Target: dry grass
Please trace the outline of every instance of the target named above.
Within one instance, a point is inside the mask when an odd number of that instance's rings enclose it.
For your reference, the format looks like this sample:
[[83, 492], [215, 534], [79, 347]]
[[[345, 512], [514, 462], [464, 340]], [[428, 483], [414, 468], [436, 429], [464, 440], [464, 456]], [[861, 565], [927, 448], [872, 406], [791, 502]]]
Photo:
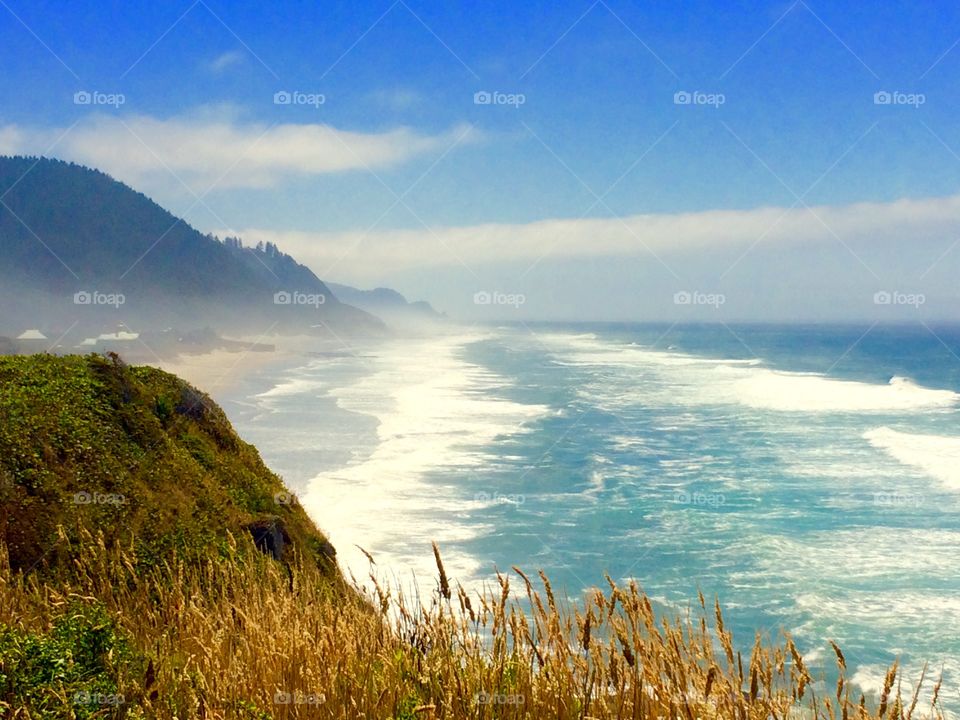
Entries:
[[[701, 595], [696, 617], [667, 619], [655, 614], [649, 598], [634, 585], [595, 588], [577, 609], [558, 601], [545, 575], [532, 579], [516, 568], [485, 594], [471, 596], [447, 578], [436, 550], [440, 581], [433, 597], [419, 606], [379, 584], [367, 603], [331, 592], [328, 581], [305, 566], [292, 574], [272, 561], [239, 553], [206, 565], [163, 567], [142, 578], [136, 574], [130, 553], [90, 539], [75, 549], [75, 579], [53, 585], [0, 568], [0, 623], [42, 633], [73, 598], [98, 599], [117, 620], [149, 665], [146, 670], [121, 667], [117, 683], [126, 704], [98, 716], [185, 718], [582, 718], [775, 719], [795, 717], [906, 719], [912, 717], [941, 717], [936, 701], [919, 704], [917, 693], [900, 693], [898, 668], [891, 668], [881, 702], [873, 708], [853, 693], [844, 676], [846, 659], [834, 645], [841, 681], [821, 694], [790, 637], [771, 647], [756, 643], [748, 658], [738, 653], [719, 606], [710, 607]], [[41, 717], [26, 708], [10, 707], [9, 717]]]

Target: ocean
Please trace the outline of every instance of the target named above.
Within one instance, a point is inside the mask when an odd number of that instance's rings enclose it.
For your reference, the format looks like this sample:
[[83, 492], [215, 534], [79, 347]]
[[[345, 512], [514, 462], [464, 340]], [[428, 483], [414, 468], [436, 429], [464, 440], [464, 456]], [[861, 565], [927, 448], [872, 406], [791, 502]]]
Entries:
[[843, 647], [851, 677], [867, 694], [878, 691], [886, 668], [899, 657], [909, 679], [917, 679], [926, 660], [934, 677], [942, 670], [944, 707], [960, 713], [960, 328], [928, 326], [774, 326], [579, 324], [516, 325], [465, 328], [445, 336], [392, 340], [349, 348], [256, 376], [223, 403], [240, 433], [257, 447], [337, 547], [341, 565], [362, 581], [370, 570], [363, 549], [375, 556], [377, 572], [406, 587], [433, 588], [436, 574], [429, 542], [440, 544], [449, 575], [472, 589], [490, 581], [496, 569], [544, 570], [571, 601], [606, 579], [636, 580], [666, 613], [684, 613], [695, 607], [697, 592], [719, 597], [740, 646], [748, 651], [756, 631], [775, 640], [782, 629], [791, 632], [810, 666], [829, 677], [835, 667], [829, 639]]

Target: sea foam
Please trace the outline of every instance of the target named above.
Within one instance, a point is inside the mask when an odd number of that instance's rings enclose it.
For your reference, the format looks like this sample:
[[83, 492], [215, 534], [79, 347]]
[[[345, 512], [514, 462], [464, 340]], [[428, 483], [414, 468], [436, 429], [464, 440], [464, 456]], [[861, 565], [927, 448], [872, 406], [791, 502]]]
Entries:
[[[955, 407], [960, 401], [960, 395], [952, 391], [923, 387], [907, 378], [896, 376], [885, 384], [831, 378], [823, 374], [776, 370], [763, 366], [759, 359], [724, 359], [642, 348], [635, 345], [601, 340], [591, 336], [566, 337], [555, 335], [545, 335], [541, 338], [554, 348], [560, 364], [595, 367], [599, 370], [628, 369], [636, 372], [638, 391], [650, 400], [642, 372], [651, 373], [657, 385], [666, 389], [663, 399], [666, 404], [681, 402], [694, 405], [715, 404], [737, 404], [751, 408], [784, 412], [903, 412]], [[622, 393], [611, 399], [619, 405], [642, 399]]]
[[738, 401], [747, 406], [781, 411], [820, 412], [897, 412], [951, 407], [957, 404], [960, 397], [952, 391], [926, 388], [918, 385], [906, 378], [894, 377], [885, 385], [829, 378], [822, 375], [772, 371], [768, 369], [758, 368], [747, 372], [747, 376], [733, 382], [734, 394]]
[[[490, 396], [489, 391], [505, 384], [503, 377], [459, 359], [462, 347], [481, 338], [473, 335], [430, 339], [398, 340], [384, 347], [372, 361], [372, 372], [353, 384], [329, 391], [341, 409], [373, 416], [378, 420], [378, 444], [369, 456], [342, 468], [322, 473], [313, 479], [302, 502], [307, 512], [331, 537], [338, 550], [341, 563], [360, 580], [368, 574], [368, 560], [355, 544], [360, 544], [374, 556], [379, 566], [404, 575], [413, 572], [420, 581], [436, 576], [430, 542], [455, 544], [489, 530], [470, 520], [470, 513], [483, 502], [449, 482], [429, 482], [427, 474], [440, 470], [452, 476], [497, 459], [490, 445], [499, 437], [525, 431], [525, 424], [549, 412], [545, 406], [522, 404]], [[447, 547], [443, 554], [449, 576], [464, 580], [476, 576], [481, 561]]]
[[951, 489], [960, 490], [960, 438], [953, 436], [928, 435], [900, 432], [887, 427], [881, 427], [866, 432], [863, 436], [875, 447], [882, 450], [901, 463], [918, 469], [934, 477]]

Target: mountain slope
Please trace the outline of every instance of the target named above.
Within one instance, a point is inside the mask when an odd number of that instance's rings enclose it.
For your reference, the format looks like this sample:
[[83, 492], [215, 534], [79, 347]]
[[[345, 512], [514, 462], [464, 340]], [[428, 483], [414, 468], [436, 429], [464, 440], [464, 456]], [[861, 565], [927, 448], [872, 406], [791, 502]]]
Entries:
[[385, 320], [391, 326], [400, 329], [427, 329], [440, 326], [449, 320], [445, 315], [437, 312], [428, 302], [422, 301], [410, 302], [400, 293], [392, 289], [380, 287], [372, 290], [362, 290], [350, 286], [334, 283], [328, 283], [328, 287], [341, 301], [357, 307]]
[[[381, 332], [382, 322], [340, 302], [310, 270], [278, 252], [268, 258], [263, 251], [235, 247], [202, 234], [146, 197], [103, 173], [66, 162], [42, 158], [2, 157], [0, 161], [0, 292], [5, 305], [25, 319], [18, 325], [68, 325], [75, 321], [94, 325], [119, 321], [134, 325], [161, 323], [182, 325], [187, 318], [192, 326], [213, 325], [222, 330], [265, 331], [306, 331], [325, 325], [340, 332]], [[313, 300], [276, 304], [277, 292]], [[123, 303], [109, 300], [123, 295]]]

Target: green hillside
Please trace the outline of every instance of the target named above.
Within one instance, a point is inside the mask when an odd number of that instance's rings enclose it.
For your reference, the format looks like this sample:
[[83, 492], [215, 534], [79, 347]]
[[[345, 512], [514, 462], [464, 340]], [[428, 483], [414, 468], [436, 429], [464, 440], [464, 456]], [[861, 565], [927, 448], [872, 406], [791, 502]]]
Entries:
[[287, 559], [296, 551], [303, 553], [335, 577], [334, 550], [288, 493], [279, 478], [264, 466], [256, 449], [238, 438], [222, 411], [205, 395], [171, 374], [147, 367], [127, 367], [117, 357], [38, 355], [0, 358], [0, 537], [7, 544], [13, 569], [57, 568], [62, 542], [58, 540], [58, 525], [72, 538], [84, 528], [104, 532], [106, 544], [132, 544], [140, 564], [149, 565], [173, 554], [185, 558], [209, 556], [210, 549], [225, 546], [228, 533], [252, 535], [278, 558]]

